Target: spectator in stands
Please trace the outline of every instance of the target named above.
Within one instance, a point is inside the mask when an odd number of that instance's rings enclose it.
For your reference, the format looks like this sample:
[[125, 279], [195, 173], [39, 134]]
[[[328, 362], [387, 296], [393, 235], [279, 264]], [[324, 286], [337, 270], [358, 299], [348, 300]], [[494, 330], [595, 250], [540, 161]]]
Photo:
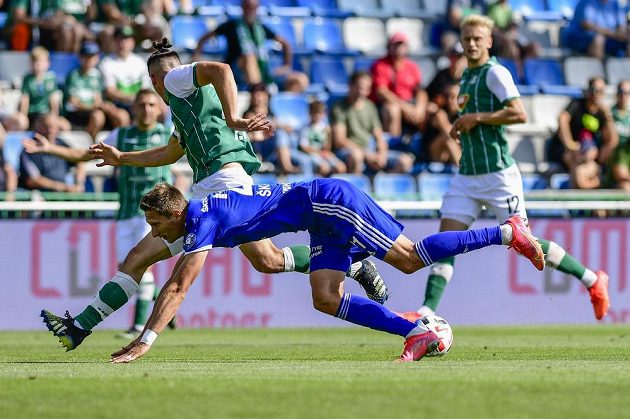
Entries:
[[384, 131], [395, 137], [402, 136], [404, 126], [409, 126], [412, 132], [416, 132], [425, 120], [428, 98], [426, 93], [421, 87], [421, 72], [417, 64], [408, 58], [409, 49], [407, 36], [402, 33], [396, 33], [389, 37], [387, 45], [387, 55], [374, 63], [371, 69], [373, 81], [371, 98], [379, 107]]
[[[26, 189], [36, 189], [44, 191], [73, 192], [84, 192], [85, 173], [82, 163], [77, 163], [76, 168], [75, 182], [69, 183], [67, 182], [70, 166], [66, 161], [58, 157], [44, 154], [30, 154], [23, 150], [20, 156], [20, 165], [19, 186]], [[58, 117], [51, 114], [41, 115], [35, 122], [34, 137], [42, 136], [50, 142], [62, 145], [67, 146], [65, 143], [57, 138], [59, 127]]]
[[64, 87], [64, 113], [67, 119], [75, 126], [83, 128], [95, 139], [97, 134], [106, 126], [106, 122], [109, 122], [109, 127], [118, 127], [129, 124], [129, 115], [126, 110], [117, 107], [108, 101], [103, 101], [102, 95], [103, 85], [102, 75], [96, 67], [100, 59], [98, 45], [93, 42], [85, 42], [80, 51], [80, 67], [70, 72], [67, 77]]
[[[283, 85], [291, 87], [291, 91], [304, 91], [308, 85], [308, 77], [303, 73], [291, 70], [293, 61], [291, 46], [286, 39], [276, 34], [259, 20], [257, 13], [260, 0], [243, 0], [242, 4], [243, 14], [242, 18], [232, 19], [220, 25], [200, 38], [192, 60], [196, 61], [201, 55], [204, 43], [217, 36], [225, 36], [227, 41], [227, 54], [224, 62], [230, 65], [236, 74], [241, 74], [241, 79], [249, 85], [261, 83], [268, 85], [274, 83], [275, 79], [279, 79]], [[272, 72], [269, 63], [269, 50], [266, 44], [267, 39], [277, 41], [281, 46], [284, 56], [283, 65]]]
[[100, 64], [100, 69], [103, 76], [105, 99], [113, 102], [116, 106], [129, 111], [135, 99], [135, 95], [143, 88], [151, 88], [151, 83], [148, 73], [145, 60], [133, 52], [135, 45], [134, 34], [133, 29], [129, 26], [120, 26], [115, 29], [114, 36], [116, 44], [115, 52], [105, 57]]
[[263, 83], [258, 83], [250, 87], [250, 106], [244, 113], [243, 118], [249, 118], [257, 114], [265, 114], [271, 120], [272, 129], [265, 133], [259, 132], [253, 132], [249, 133], [250, 138], [254, 143], [254, 148], [257, 153], [263, 162], [267, 162], [267, 169], [271, 169], [268, 164], [272, 164], [278, 174], [291, 174], [305, 172], [312, 172], [312, 165], [309, 157], [297, 149], [297, 141], [294, 141], [294, 135], [293, 128], [288, 125], [281, 125], [273, 117], [273, 113], [269, 106], [269, 94], [266, 87]]
[[427, 124], [422, 133], [421, 149], [415, 159], [423, 161], [439, 162], [453, 164], [458, 164], [461, 156], [461, 147], [450, 135], [452, 124], [459, 116], [459, 105], [458, 101], [459, 85], [455, 83], [451, 83], [441, 92], [435, 97], [436, 103], [442, 104], [438, 106], [434, 103], [429, 108]]
[[309, 115], [310, 119], [309, 124], [300, 131], [299, 149], [311, 157], [314, 172], [325, 177], [333, 173], [346, 173], [346, 166], [332, 151], [332, 135], [330, 126], [327, 120], [325, 103], [318, 101], [312, 101], [309, 106]]
[[337, 155], [347, 166], [349, 173], [362, 173], [366, 169], [370, 172], [387, 171], [401, 173], [409, 172], [413, 164], [413, 157], [401, 152], [389, 150], [388, 144], [385, 140], [375, 104], [368, 99], [372, 88], [372, 79], [369, 73], [362, 71], [358, 71], [351, 76], [348, 96], [336, 102], [333, 106], [330, 117], [332, 129], [333, 144]]
[[608, 186], [618, 188], [630, 192], [630, 110], [628, 106], [630, 98], [630, 81], [625, 80], [620, 82], [617, 87], [617, 98], [616, 103], [611, 110], [619, 138], [619, 142], [609, 162], [609, 179]]
[[628, 54], [628, 30], [625, 9], [615, 0], [580, 0], [577, 4], [571, 21], [565, 33], [565, 45], [581, 53], [585, 53], [590, 56], [603, 59], [606, 54], [619, 55]]
[[426, 88], [427, 93], [429, 97], [430, 102], [436, 103], [440, 108], [446, 104], [439, 101], [448, 86], [459, 83], [462, 73], [467, 66], [467, 62], [466, 58], [463, 54], [463, 49], [461, 43], [458, 42], [451, 48], [447, 54], [447, 58], [449, 62], [449, 66], [438, 71]]
[[8, 162], [4, 161], [3, 147], [6, 134], [4, 129], [0, 123], [0, 192], [6, 192], [4, 199], [6, 201], [13, 199], [13, 193], [17, 187], [17, 177], [15, 171]]
[[533, 58], [540, 55], [540, 46], [537, 42], [532, 42], [524, 38], [519, 32], [519, 26], [514, 19], [511, 6], [507, 0], [499, 0], [488, 6], [488, 16], [495, 22], [495, 28], [499, 30], [509, 41], [508, 47], [517, 49], [513, 52], [519, 54], [516, 63], [522, 73], [522, 61], [529, 58]]
[[8, 18], [2, 30], [3, 38], [8, 40], [9, 49], [17, 51], [28, 51], [32, 36], [31, 32], [32, 26], [36, 23], [34, 18], [31, 16], [30, 1], [11, 0], [9, 5]]
[[116, 52], [117, 45], [115, 33], [115, 27], [128, 26], [132, 29], [133, 35], [143, 48], [150, 49], [151, 45], [150, 41], [160, 39], [164, 36], [168, 36], [170, 31], [168, 23], [164, 16], [171, 16], [177, 12], [172, 0], [138, 0], [134, 1], [118, 0], [95, 0], [97, 7], [97, 21], [105, 25], [98, 36], [101, 48], [108, 53]]
[[[28, 117], [30, 127], [34, 124], [36, 119], [41, 115], [48, 114], [59, 115], [60, 106], [56, 78], [55, 74], [49, 70], [50, 64], [49, 53], [44, 47], [35, 47], [31, 52], [31, 73], [26, 74], [23, 79], [22, 86], [22, 95], [19, 108], [19, 112]], [[62, 131], [70, 130], [70, 124], [65, 118], [61, 118], [58, 122]]]
[[574, 188], [587, 189], [599, 188], [601, 181], [600, 176], [602, 168], [607, 162], [618, 142], [618, 137], [610, 111], [603, 101], [606, 84], [602, 78], [595, 77], [590, 79], [584, 98], [572, 100], [559, 117], [558, 132], [552, 140], [551, 149], [551, 161], [562, 161], [571, 175], [571, 183]]
[[40, 31], [40, 41], [41, 45], [52, 51], [78, 52], [84, 39], [93, 39], [93, 36], [84, 23], [82, 23], [93, 17], [92, 9], [87, 7], [91, 4], [83, 0], [65, 0], [63, 1], [43, 1], [39, 2], [39, 6], [38, 19], [35, 20], [34, 25], [38, 27]]

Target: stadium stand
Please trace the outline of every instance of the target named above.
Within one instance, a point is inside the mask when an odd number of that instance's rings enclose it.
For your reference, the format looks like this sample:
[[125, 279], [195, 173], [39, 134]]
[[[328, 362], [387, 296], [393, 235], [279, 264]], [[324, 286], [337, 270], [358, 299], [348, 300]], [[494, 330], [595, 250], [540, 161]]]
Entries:
[[[345, 45], [352, 50], [357, 50], [366, 55], [380, 56], [385, 54], [387, 37], [384, 25], [381, 20], [373, 18], [352, 17], [345, 20], [343, 24], [343, 36]], [[361, 36], [357, 36], [360, 32]]]
[[372, 194], [373, 190], [370, 179], [366, 175], [360, 174], [334, 174], [330, 177], [334, 178], [346, 180], [363, 191], [368, 194]]
[[374, 194], [378, 199], [387, 200], [413, 200], [417, 199], [417, 184], [415, 179], [413, 176], [405, 174], [381, 173], [377, 173], [374, 177], [373, 181], [374, 185]]

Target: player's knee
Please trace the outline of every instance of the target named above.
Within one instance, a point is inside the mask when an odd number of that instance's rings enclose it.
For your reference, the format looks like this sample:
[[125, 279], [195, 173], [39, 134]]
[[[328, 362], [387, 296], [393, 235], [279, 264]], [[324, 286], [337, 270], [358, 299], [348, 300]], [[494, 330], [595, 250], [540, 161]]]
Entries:
[[315, 309], [321, 312], [333, 315], [335, 314], [339, 305], [339, 298], [335, 299], [333, 294], [319, 293], [315, 294], [314, 292], [313, 297], [313, 305]]
[[405, 260], [400, 264], [396, 267], [403, 273], [406, 274], [410, 274], [414, 273], [419, 270], [422, 266], [420, 265], [416, 262], [412, 260]]

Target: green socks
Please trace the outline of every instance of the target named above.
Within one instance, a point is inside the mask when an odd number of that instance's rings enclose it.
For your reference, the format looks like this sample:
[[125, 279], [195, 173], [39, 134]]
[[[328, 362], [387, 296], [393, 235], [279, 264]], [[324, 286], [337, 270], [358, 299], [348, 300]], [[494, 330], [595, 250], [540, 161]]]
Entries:
[[433, 264], [430, 269], [430, 274], [428, 278], [425, 293], [425, 298], [423, 305], [435, 311], [440, 302], [446, 286], [453, 276], [454, 257], [450, 257], [441, 260]]
[[309, 273], [310, 265], [310, 247], [305, 245], [298, 245], [296, 246], [284, 247], [282, 250], [284, 255], [285, 265], [284, 272], [289, 272], [294, 271], [304, 273]]
[[573, 276], [584, 284], [588, 289], [596, 281], [597, 277], [595, 273], [583, 265], [571, 255], [567, 253], [564, 249], [554, 242], [542, 239], [538, 239], [538, 241], [541, 245], [545, 256], [546, 265], [556, 269], [562, 272]]
[[75, 317], [75, 322], [82, 328], [86, 330], [90, 330], [112, 313], [121, 307], [135, 294], [138, 289], [138, 285], [132, 277], [122, 272], [118, 271], [111, 280], [102, 287], [89, 305], [80, 314]]

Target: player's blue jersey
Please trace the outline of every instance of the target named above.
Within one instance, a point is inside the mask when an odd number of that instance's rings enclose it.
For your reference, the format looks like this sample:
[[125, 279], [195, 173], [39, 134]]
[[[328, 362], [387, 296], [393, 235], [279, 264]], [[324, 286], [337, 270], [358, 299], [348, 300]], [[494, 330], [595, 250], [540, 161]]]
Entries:
[[190, 253], [206, 250], [216, 247], [234, 247], [241, 244], [272, 237], [283, 233], [308, 230], [311, 235], [311, 271], [322, 267], [341, 269], [351, 260], [359, 260], [371, 255], [382, 259], [401, 232], [403, 227], [364, 193], [346, 181], [334, 179], [318, 179], [308, 182], [299, 182], [290, 184], [254, 185], [214, 193], [201, 200], [191, 200], [187, 209], [186, 232], [184, 239], [184, 253]]

